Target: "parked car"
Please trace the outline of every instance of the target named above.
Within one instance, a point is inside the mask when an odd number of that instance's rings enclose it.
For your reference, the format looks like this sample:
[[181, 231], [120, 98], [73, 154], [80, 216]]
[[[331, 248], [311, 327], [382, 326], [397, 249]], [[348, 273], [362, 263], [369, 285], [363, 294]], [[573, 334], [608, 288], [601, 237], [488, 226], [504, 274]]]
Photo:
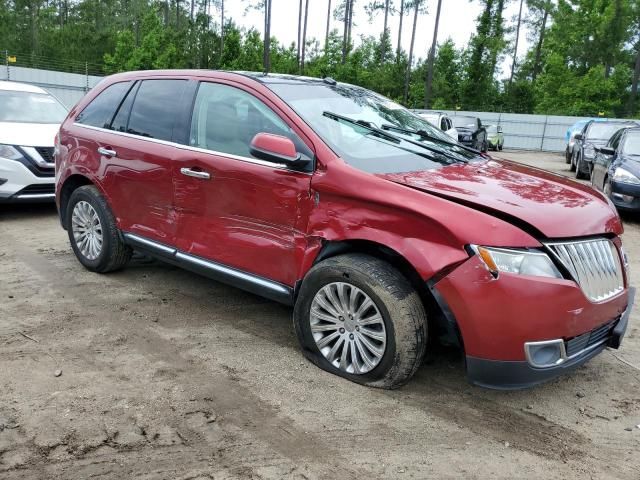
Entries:
[[463, 347], [469, 381], [486, 387], [517, 388], [528, 387], [574, 369], [609, 346], [617, 349], [625, 331], [632, 302], [621, 242], [622, 225], [614, 207], [590, 187], [518, 164], [492, 160], [449, 140], [446, 135], [401, 106], [365, 89], [332, 81], [270, 74], [170, 70], [122, 73], [106, 78], [72, 109], [58, 135], [56, 198], [61, 220], [78, 261], [91, 271], [103, 273], [123, 268], [135, 249], [171, 263], [292, 306], [295, 330], [304, 354], [319, 367], [350, 380], [375, 387], [394, 388], [409, 380], [419, 367], [426, 349], [436, 340]]
[[591, 120], [585, 119], [587, 120], [579, 120], [573, 125], [567, 129], [565, 136], [566, 145], [565, 152], [565, 159], [567, 164], [570, 164], [571, 162], [575, 140], [575, 134], [580, 133], [584, 126]]
[[426, 120], [432, 125], [438, 128], [444, 132], [452, 138], [457, 141], [458, 139], [458, 132], [454, 125], [452, 120], [447, 114], [440, 112], [435, 112], [427, 110], [413, 110], [413, 112], [417, 114], [421, 117]]
[[619, 210], [640, 211], [640, 127], [629, 127], [618, 130], [610, 139], [605, 146], [596, 148], [596, 154], [591, 179], [592, 185], [603, 191]]
[[488, 137], [488, 145], [490, 149], [498, 151], [502, 151], [504, 144], [504, 136], [502, 126], [496, 125], [487, 125], [486, 129]]
[[466, 116], [456, 116], [453, 117], [454, 125], [458, 132], [458, 141], [464, 145], [471, 147], [482, 152], [486, 152], [488, 149], [488, 145], [487, 132], [480, 119], [476, 117]]
[[54, 202], [54, 137], [67, 113], [67, 109], [54, 97], [41, 88], [26, 84], [0, 80], [0, 203], [17, 202]]
[[576, 178], [581, 179], [586, 179], [590, 178], [591, 172], [596, 151], [596, 147], [604, 146], [613, 134], [621, 128], [628, 126], [635, 126], [639, 124], [628, 121], [592, 120], [587, 123], [580, 132], [574, 135], [575, 142], [573, 148], [572, 154], [571, 171], [575, 171]]

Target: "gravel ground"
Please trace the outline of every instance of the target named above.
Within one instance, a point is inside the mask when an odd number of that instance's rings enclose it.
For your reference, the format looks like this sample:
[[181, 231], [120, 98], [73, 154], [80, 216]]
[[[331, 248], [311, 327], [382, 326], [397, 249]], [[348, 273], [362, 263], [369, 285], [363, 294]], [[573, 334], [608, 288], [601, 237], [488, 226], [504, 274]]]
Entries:
[[[4, 479], [37, 478], [76, 479], [141, 479], [482, 478], [638, 478], [640, 467], [640, 320], [637, 308], [621, 351], [605, 352], [574, 373], [529, 391], [495, 392], [467, 385], [460, 354], [446, 350], [424, 366], [407, 386], [394, 392], [368, 389], [323, 372], [306, 361], [298, 350], [288, 308], [167, 265], [139, 259], [122, 272], [101, 276], [83, 270], [74, 257], [52, 206], [0, 207], [0, 477]], [[640, 268], [640, 221], [626, 217], [624, 241], [632, 263], [632, 277], [637, 285]], [[559, 155], [502, 152], [498, 155], [569, 175], [567, 167]]]

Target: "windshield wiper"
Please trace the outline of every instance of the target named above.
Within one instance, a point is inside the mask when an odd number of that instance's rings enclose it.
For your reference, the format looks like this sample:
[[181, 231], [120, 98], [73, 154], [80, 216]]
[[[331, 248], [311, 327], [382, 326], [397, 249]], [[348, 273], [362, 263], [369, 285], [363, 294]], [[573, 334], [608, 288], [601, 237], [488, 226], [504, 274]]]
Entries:
[[452, 146], [456, 146], [471, 152], [476, 153], [481, 153], [476, 150], [458, 143], [439, 138], [422, 129], [418, 130], [407, 129], [393, 125], [389, 124], [384, 124], [380, 127], [384, 130], [392, 130], [397, 131], [404, 134], [413, 135], [418, 135], [421, 139], [425, 139], [437, 142], [443, 144]]
[[[405, 138], [395, 136], [386, 131], [373, 126], [371, 123], [363, 120], [356, 120], [328, 111], [324, 111], [323, 116], [352, 125], [364, 128], [368, 130], [374, 135], [392, 142], [398, 144], [403, 141], [449, 158], [457, 162], [469, 163], [469, 161], [451, 152], [444, 151], [440, 149], [431, 147], [421, 142]], [[418, 152], [398, 146], [397, 147], [421, 156]], [[454, 145], [456, 144], [445, 142], [441, 142], [450, 145]], [[475, 153], [477, 153], [474, 149], [469, 149]], [[432, 160], [434, 158], [428, 157]]]
[[372, 133], [389, 141], [396, 143], [400, 143], [402, 140], [397, 137], [386, 132], [371, 125], [370, 123], [363, 120], [355, 120], [348, 117], [344, 116], [328, 111], [324, 111], [323, 116], [347, 123], [351, 125], [362, 127], [368, 130]]

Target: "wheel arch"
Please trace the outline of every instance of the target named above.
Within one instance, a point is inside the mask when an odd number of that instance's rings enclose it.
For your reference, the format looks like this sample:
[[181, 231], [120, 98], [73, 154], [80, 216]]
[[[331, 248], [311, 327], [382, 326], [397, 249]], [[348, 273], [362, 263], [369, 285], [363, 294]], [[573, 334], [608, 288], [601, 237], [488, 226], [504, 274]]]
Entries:
[[[383, 244], [371, 240], [359, 239], [324, 241], [313, 262], [314, 265], [326, 259], [340, 255], [352, 253], [364, 253], [387, 262], [399, 271], [410, 283], [420, 297], [426, 311], [429, 331], [436, 332], [436, 336], [430, 335], [431, 339], [438, 337], [444, 343], [462, 347], [460, 331], [447, 306], [442, 304], [442, 299], [437, 298], [437, 291], [432, 290], [433, 279], [427, 282], [420, 275], [418, 271], [410, 261], [399, 252]], [[300, 285], [303, 280], [299, 280], [294, 291], [294, 303]]]
[[67, 220], [66, 217], [68, 203], [73, 192], [78, 188], [85, 185], [95, 185], [89, 178], [81, 174], [76, 174], [71, 175], [65, 180], [60, 189], [59, 213], [62, 226], [66, 231]]

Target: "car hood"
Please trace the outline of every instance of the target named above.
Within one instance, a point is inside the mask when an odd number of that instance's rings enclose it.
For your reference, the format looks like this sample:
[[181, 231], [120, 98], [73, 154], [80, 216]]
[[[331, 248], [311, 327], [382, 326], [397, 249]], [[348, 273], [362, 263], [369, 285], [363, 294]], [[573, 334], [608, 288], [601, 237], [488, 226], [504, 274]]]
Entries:
[[434, 170], [377, 175], [382, 178], [450, 200], [493, 215], [522, 228], [537, 237], [556, 238], [576, 237], [609, 233], [622, 234], [622, 226], [616, 211], [604, 197], [592, 188], [551, 173], [506, 161], [489, 160], [485, 162], [453, 165]]
[[626, 155], [623, 154], [620, 158], [617, 166], [621, 166], [622, 167], [636, 176], [640, 177], [640, 156]]
[[0, 122], [0, 144], [4, 144], [21, 146], [42, 147], [54, 147], [54, 138], [60, 127], [60, 124], [25, 123], [7, 122]]

